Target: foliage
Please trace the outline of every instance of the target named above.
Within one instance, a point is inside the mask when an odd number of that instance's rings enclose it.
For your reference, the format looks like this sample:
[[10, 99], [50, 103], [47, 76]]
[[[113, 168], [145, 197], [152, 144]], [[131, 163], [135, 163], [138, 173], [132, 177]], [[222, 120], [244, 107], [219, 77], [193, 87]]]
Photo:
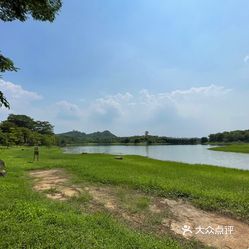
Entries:
[[73, 144], [90, 143], [107, 143], [105, 144], [111, 143], [115, 143], [117, 137], [109, 131], [105, 130], [107, 131], [100, 132], [96, 132], [88, 134], [84, 133], [85, 132], [73, 131], [64, 133], [56, 135], [58, 140], [58, 144], [62, 146], [69, 144]]
[[11, 123], [15, 126], [20, 127], [24, 127], [32, 130], [34, 126], [35, 121], [30, 117], [25, 115], [20, 115], [10, 114], [7, 119], [8, 124], [9, 123]]
[[24, 21], [29, 17], [27, 16], [32, 16], [35, 20], [48, 21], [52, 22], [55, 18], [56, 13], [58, 12], [62, 5], [61, 0], [20, 0], [16, 1], [10, 0], [0, 0], [0, 19], [4, 21], [13, 21], [15, 20]]
[[10, 107], [10, 105], [3, 93], [0, 91], [0, 107], [4, 106], [5, 107], [9, 109]]
[[[15, 67], [13, 61], [8, 58], [4, 57], [1, 53], [1, 50], [0, 52], [0, 73], [1, 73], [7, 71], [17, 71], [17, 68]], [[4, 106], [5, 107], [9, 109], [10, 107], [10, 105], [3, 93], [4, 92], [0, 91], [0, 107]], [[0, 74], [0, 78], [1, 78], [1, 74]]]
[[201, 141], [197, 138], [177, 138], [161, 136], [155, 136], [150, 135], [146, 136], [137, 136], [125, 137], [121, 137], [119, 138], [119, 142], [124, 143], [131, 143], [138, 144], [142, 143], [155, 144], [196, 144], [200, 142]]
[[[4, 57], [1, 53], [1, 50], [0, 52], [0, 74], [1, 72], [10, 71], [16, 71], [17, 69], [14, 65], [12, 61], [8, 58]], [[3, 106], [9, 109], [10, 107], [10, 105], [3, 93], [0, 90], [0, 107]], [[0, 76], [1, 78], [1, 73]]]
[[18, 145], [33, 145], [37, 144], [42, 145], [52, 145], [56, 143], [56, 139], [53, 132], [53, 126], [49, 122], [45, 121], [34, 121], [31, 117], [24, 115], [18, 115], [10, 114], [6, 120], [0, 123], [0, 144], [5, 146]]
[[228, 132], [226, 131], [221, 133], [211, 134], [209, 136], [209, 142], [217, 142], [221, 143], [234, 142], [249, 142], [249, 130], [237, 130]]
[[17, 71], [17, 69], [14, 65], [12, 61], [8, 58], [4, 57], [0, 52], [0, 72], [11, 71]]
[[202, 137], [201, 140], [201, 144], [209, 143], [207, 142], [209, 141], [207, 137]]
[[34, 130], [41, 134], [43, 134], [52, 135], [53, 133], [53, 126], [47, 121], [36, 121], [34, 125]]

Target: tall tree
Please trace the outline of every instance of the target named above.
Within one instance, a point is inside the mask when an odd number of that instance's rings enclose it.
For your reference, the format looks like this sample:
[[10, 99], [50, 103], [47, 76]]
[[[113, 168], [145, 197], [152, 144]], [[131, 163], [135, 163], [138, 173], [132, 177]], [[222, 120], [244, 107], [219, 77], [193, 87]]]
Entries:
[[[0, 20], [7, 22], [18, 20], [23, 22], [27, 20], [29, 16], [36, 20], [53, 22], [56, 16], [62, 5], [62, 0], [0, 0]], [[9, 71], [18, 71], [14, 64], [12, 60], [2, 55], [0, 50], [0, 77], [2, 72]], [[0, 107], [3, 106], [10, 109], [10, 105], [3, 93], [2, 93], [0, 89]]]
[[33, 119], [28, 116], [24, 115], [20, 115], [10, 114], [7, 119], [7, 121], [13, 124], [18, 127], [23, 127], [27, 128], [31, 130], [34, 130], [35, 129], [35, 125], [36, 123]]
[[0, 145], [10, 146], [11, 145], [33, 145], [37, 144], [50, 146], [57, 142], [55, 136], [53, 132], [53, 126], [47, 121], [36, 121], [32, 118], [28, 116], [24, 115], [20, 115], [10, 114], [6, 120], [0, 122]]

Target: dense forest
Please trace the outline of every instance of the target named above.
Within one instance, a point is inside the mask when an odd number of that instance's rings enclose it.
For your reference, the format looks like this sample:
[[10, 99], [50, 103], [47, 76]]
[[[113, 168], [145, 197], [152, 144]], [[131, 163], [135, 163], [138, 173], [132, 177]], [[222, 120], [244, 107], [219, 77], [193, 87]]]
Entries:
[[63, 146], [67, 144], [75, 144], [94, 143], [111, 144], [109, 143], [116, 144], [171, 144], [193, 144], [204, 143], [209, 142], [207, 138], [198, 139], [200, 138], [177, 138], [154, 136], [148, 135], [124, 137], [120, 137], [116, 136], [109, 131], [97, 132], [87, 134], [83, 132], [77, 131], [71, 131], [69, 132], [56, 135], [58, 140], [59, 145]]
[[36, 121], [30, 117], [25, 115], [18, 115], [10, 114], [7, 119], [0, 123], [0, 145], [8, 146], [15, 145], [47, 145], [47, 146], [56, 144], [56, 138], [54, 134], [53, 127], [48, 121]]
[[232, 131], [228, 132], [226, 131], [221, 133], [211, 134], [209, 136], [209, 142], [218, 142], [222, 143], [237, 142], [249, 142], [249, 130], [235, 130], [237, 131]]

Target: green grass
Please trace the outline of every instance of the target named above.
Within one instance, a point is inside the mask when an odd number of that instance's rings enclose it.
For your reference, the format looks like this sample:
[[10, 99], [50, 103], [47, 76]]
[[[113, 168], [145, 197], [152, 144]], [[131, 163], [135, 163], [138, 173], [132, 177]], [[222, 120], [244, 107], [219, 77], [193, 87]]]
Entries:
[[[88, 248], [116, 248], [148, 248], [166, 248], [170, 249], [185, 248], [179, 244], [177, 240], [173, 240], [170, 236], [159, 239], [155, 236], [140, 232], [134, 230], [117, 221], [105, 213], [83, 213], [68, 202], [62, 202], [49, 200], [43, 195], [36, 192], [32, 191], [31, 181], [27, 176], [26, 171], [30, 169], [45, 167], [65, 167], [76, 173], [74, 170], [76, 166], [80, 169], [83, 165], [85, 161], [77, 160], [77, 156], [64, 155], [57, 149], [41, 149], [41, 161], [37, 163], [31, 163], [32, 153], [32, 149], [26, 148], [22, 151], [21, 148], [14, 148], [0, 151], [0, 157], [6, 161], [8, 173], [7, 177], [0, 177], [0, 247], [5, 249], [9, 248], [18, 249], [28, 248], [32, 249], [47, 248]], [[186, 248], [192, 248], [190, 242]], [[83, 196], [84, 201], [88, 198]]]
[[[190, 242], [184, 243], [170, 236], [160, 237], [133, 229], [116, 220], [111, 216], [103, 212], [95, 213], [84, 213], [69, 202], [63, 202], [49, 200], [42, 194], [32, 191], [32, 183], [26, 174], [28, 170], [39, 168], [65, 168], [73, 177], [74, 183], [86, 182], [106, 183], [136, 189], [156, 195], [177, 198], [185, 198], [201, 208], [235, 216], [249, 222], [249, 171], [222, 168], [210, 166], [185, 164], [181, 163], [160, 161], [137, 156], [125, 156], [123, 160], [115, 160], [113, 155], [94, 154], [76, 155], [63, 154], [59, 148], [41, 148], [39, 162], [32, 163], [32, 148], [23, 148], [0, 149], [0, 158], [6, 161], [8, 173], [7, 177], [0, 178], [0, 248], [121, 248], [171, 248], [201, 248]], [[137, 202], [137, 208], [143, 209], [148, 207], [148, 199], [142, 199]], [[83, 196], [83, 202], [89, 198]]]
[[231, 145], [217, 146], [219, 147], [210, 148], [210, 150], [219, 151], [229, 152], [242, 153], [249, 153], [249, 144], [229, 144]]
[[146, 196], [136, 195], [133, 194], [135, 193], [131, 193], [127, 188], [123, 188], [117, 192], [117, 195], [121, 202], [124, 204], [125, 208], [134, 213], [141, 212], [147, 209], [148, 209], [150, 202], [150, 198]]

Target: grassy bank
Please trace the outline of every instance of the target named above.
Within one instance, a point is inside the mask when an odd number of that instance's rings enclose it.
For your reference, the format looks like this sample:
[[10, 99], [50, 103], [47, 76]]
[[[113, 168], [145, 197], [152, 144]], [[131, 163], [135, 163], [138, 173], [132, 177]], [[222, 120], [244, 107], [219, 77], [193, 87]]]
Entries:
[[196, 205], [204, 209], [232, 215], [249, 222], [249, 171], [245, 171], [207, 166], [158, 161], [138, 156], [127, 156], [122, 160], [115, 160], [113, 156], [96, 154], [74, 155], [64, 154], [57, 148], [41, 148], [41, 161], [32, 163], [32, 148], [0, 149], [0, 158], [5, 160], [7, 164], [8, 176], [0, 179], [0, 233], [1, 237], [0, 248], [172, 248], [201, 248], [190, 242], [184, 243], [169, 235], [160, 237], [133, 229], [116, 220], [105, 212], [85, 213], [75, 207], [68, 202], [51, 201], [42, 195], [32, 190], [32, 183], [27, 174], [27, 170], [42, 168], [64, 168], [74, 176], [74, 183], [85, 181], [99, 183], [106, 183], [120, 186], [124, 185], [130, 188], [137, 189], [157, 195], [175, 198], [186, 198]]
[[230, 144], [228, 145], [220, 146], [212, 148], [210, 148], [210, 150], [219, 151], [229, 152], [242, 153], [249, 153], [249, 144]]

